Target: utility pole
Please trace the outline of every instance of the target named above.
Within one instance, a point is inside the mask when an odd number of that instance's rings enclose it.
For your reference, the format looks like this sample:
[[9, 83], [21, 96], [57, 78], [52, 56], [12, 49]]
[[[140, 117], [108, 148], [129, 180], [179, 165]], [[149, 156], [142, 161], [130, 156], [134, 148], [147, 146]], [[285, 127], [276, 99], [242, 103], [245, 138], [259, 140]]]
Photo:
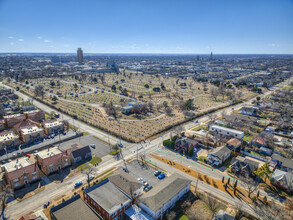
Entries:
[[119, 144], [120, 152], [123, 162], [125, 166], [126, 171], [128, 172], [127, 166], [122, 153], [122, 148], [121, 150], [122, 146], [121, 139], [120, 121], [117, 119], [119, 126], [119, 135], [120, 143]]

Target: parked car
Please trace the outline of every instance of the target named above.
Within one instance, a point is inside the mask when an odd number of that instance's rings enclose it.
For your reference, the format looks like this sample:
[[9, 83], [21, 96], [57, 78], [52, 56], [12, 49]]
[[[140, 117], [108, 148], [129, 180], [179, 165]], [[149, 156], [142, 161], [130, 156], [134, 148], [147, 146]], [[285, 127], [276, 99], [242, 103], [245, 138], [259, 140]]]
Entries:
[[136, 179], [141, 182], [143, 182], [143, 179], [141, 178]]
[[91, 180], [95, 178], [95, 176], [93, 175], [89, 175], [89, 180]]
[[152, 190], [152, 185], [149, 185], [144, 188], [144, 189], [147, 193], [151, 188]]
[[157, 171], [154, 172], [154, 175], [157, 176], [161, 173], [161, 172], [157, 170]]
[[50, 204], [49, 200], [47, 203], [44, 203], [44, 208], [47, 208]]
[[94, 149], [95, 149], [95, 144], [91, 144], [90, 146]]
[[165, 174], [164, 173], [160, 173], [162, 174], [158, 175], [158, 179], [162, 179], [165, 178]]
[[37, 153], [38, 151], [39, 150], [34, 150], [34, 153]]
[[75, 182], [74, 188], [77, 188], [82, 185], [82, 183], [84, 182], [80, 181], [76, 183]]

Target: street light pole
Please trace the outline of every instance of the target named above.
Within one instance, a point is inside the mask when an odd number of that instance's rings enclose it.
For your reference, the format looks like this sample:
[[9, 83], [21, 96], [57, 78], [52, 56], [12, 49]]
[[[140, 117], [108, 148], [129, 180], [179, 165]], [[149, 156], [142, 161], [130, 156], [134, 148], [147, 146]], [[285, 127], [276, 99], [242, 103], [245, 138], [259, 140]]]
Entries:
[[123, 162], [125, 166], [125, 170], [128, 172], [127, 166], [122, 153], [122, 149], [120, 148], [122, 148], [121, 137], [121, 133], [120, 128], [121, 130], [120, 126], [120, 122], [117, 118], [116, 120], [118, 121], [119, 127], [119, 135], [120, 143], [119, 144], [120, 152]]

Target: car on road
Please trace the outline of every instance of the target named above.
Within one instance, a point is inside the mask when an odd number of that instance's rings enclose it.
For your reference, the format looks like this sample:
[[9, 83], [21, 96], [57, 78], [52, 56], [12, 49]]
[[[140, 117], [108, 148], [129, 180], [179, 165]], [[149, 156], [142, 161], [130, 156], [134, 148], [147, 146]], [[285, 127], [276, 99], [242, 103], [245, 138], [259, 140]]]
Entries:
[[165, 175], [166, 174], [162, 173], [158, 175], [158, 179], [161, 179], [165, 178]]
[[16, 154], [14, 152], [13, 157], [16, 157]]
[[136, 179], [141, 182], [143, 182], [143, 179], [141, 178]]
[[194, 123], [199, 123], [199, 121], [197, 120], [195, 120]]
[[90, 146], [94, 149], [95, 149], [95, 144], [91, 144]]
[[93, 175], [89, 175], [89, 180], [91, 180], [95, 178], [95, 176]]
[[34, 153], [37, 153], [38, 151], [39, 150], [34, 150]]
[[78, 188], [79, 187], [84, 183], [81, 181], [77, 182], [76, 182], [74, 186], [74, 188]]
[[155, 176], [158, 176], [161, 172], [162, 171], [156, 170], [154, 173]]
[[6, 164], [6, 160], [5, 162], [3, 159], [2, 164]]

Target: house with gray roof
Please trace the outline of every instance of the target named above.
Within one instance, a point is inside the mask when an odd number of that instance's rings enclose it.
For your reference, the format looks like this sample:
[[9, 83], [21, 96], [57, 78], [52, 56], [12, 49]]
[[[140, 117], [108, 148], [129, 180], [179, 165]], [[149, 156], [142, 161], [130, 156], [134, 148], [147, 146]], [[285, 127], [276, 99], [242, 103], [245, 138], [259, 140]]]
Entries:
[[218, 147], [211, 150], [208, 154], [207, 159], [206, 159], [209, 164], [218, 166], [220, 165], [229, 158], [231, 154], [231, 150], [226, 146], [221, 146], [223, 147]]
[[172, 208], [179, 199], [187, 193], [190, 189], [191, 180], [187, 179], [178, 173], [174, 173], [169, 177], [165, 179], [156, 185], [153, 189], [149, 191], [139, 198], [139, 207], [143, 210], [154, 219], [157, 219], [167, 211]]
[[287, 172], [277, 169], [276, 169], [272, 175], [271, 179], [272, 184], [280, 188], [287, 190], [289, 192], [293, 192], [293, 173]]
[[235, 219], [234, 216], [233, 216], [230, 214], [229, 214], [221, 209], [214, 218], [213, 220], [233, 220]]
[[237, 157], [232, 159], [231, 163], [231, 167], [230, 167], [232, 172], [236, 174], [239, 174], [245, 177], [248, 177], [253, 174], [254, 171], [258, 168], [259, 164], [259, 163], [255, 161], [244, 157], [238, 156]]
[[275, 153], [274, 153], [271, 158], [271, 159], [273, 162], [277, 162], [278, 165], [282, 170], [287, 171], [293, 171], [293, 160], [282, 156], [282, 155]]
[[137, 196], [142, 194], [143, 192], [144, 184], [137, 180], [132, 176], [121, 169], [120, 169], [112, 175], [108, 177], [109, 181], [125, 193], [132, 198], [137, 197]]

